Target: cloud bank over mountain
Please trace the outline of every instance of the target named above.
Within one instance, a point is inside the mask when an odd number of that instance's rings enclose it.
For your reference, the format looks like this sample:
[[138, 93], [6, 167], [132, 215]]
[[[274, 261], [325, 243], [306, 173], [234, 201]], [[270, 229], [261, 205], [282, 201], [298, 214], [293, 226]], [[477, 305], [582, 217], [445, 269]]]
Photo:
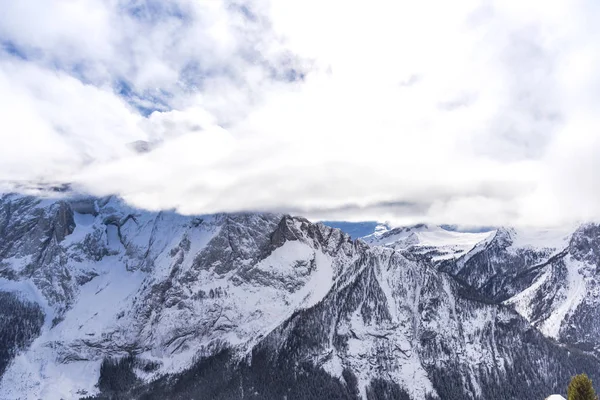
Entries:
[[451, 4], [377, 1], [361, 3], [238, 1], [123, 1], [45, 2], [0, 0], [3, 12], [0, 18], [0, 178], [5, 191], [31, 183], [72, 183], [77, 189], [99, 195], [117, 193], [133, 205], [153, 210], [174, 208], [183, 213], [210, 213], [220, 211], [286, 211], [315, 218], [499, 225], [551, 225], [600, 217], [600, 182], [595, 175], [600, 166], [599, 104], [599, 7], [594, 1], [458, 1]]

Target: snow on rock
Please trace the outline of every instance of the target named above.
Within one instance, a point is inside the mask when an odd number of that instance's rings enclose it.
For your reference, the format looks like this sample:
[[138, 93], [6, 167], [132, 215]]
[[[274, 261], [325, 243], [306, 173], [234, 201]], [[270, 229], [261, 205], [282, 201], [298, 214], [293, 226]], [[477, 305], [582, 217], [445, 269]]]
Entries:
[[466, 253], [479, 243], [490, 236], [491, 232], [476, 233], [451, 231], [438, 226], [434, 226], [423, 224], [419, 224], [411, 227], [401, 227], [388, 230], [381, 230], [362, 238], [363, 240], [371, 245], [388, 247], [396, 249], [409, 249], [414, 252], [427, 253], [431, 254], [434, 260], [441, 260], [458, 258]]
[[584, 277], [580, 272], [581, 264], [569, 257], [565, 259], [566, 269], [566, 282], [564, 290], [559, 293], [558, 299], [552, 302], [552, 309], [549, 317], [539, 324], [539, 329], [545, 334], [550, 337], [558, 339], [561, 326], [568, 314], [572, 314], [582, 302], [586, 294], [586, 285]]
[[440, 263], [440, 269], [468, 284], [482, 296], [511, 306], [547, 336], [586, 351], [600, 352], [600, 329], [595, 321], [600, 320], [600, 281], [597, 274], [600, 268], [600, 227], [590, 222], [573, 230], [569, 227], [559, 229], [543, 230], [501, 228], [491, 237], [478, 244], [468, 253], [454, 262]]
[[[15, 292], [41, 305], [46, 312], [46, 323], [41, 334], [28, 349], [14, 360], [0, 382], [0, 398], [13, 398], [27, 394], [26, 398], [67, 399], [95, 393], [100, 363], [104, 357], [120, 357], [133, 353], [159, 363], [160, 367], [146, 378], [184, 369], [200, 354], [209, 353], [225, 346], [237, 346], [255, 342], [275, 328], [296, 310], [313, 306], [325, 296], [346, 262], [352, 259], [355, 245], [339, 231], [301, 219], [265, 214], [251, 214], [200, 216], [183, 216], [167, 212], [149, 212], [133, 209], [114, 197], [103, 199], [81, 198], [49, 201], [17, 196], [2, 197], [4, 207], [15, 209], [6, 223], [22, 235], [4, 238], [0, 245], [7, 256], [0, 260], [0, 290]], [[51, 238], [40, 256], [38, 243], [45, 241]]]
[[[529, 271], [537, 268], [563, 252], [568, 245], [569, 235], [565, 235], [565, 230], [546, 230], [540, 231], [509, 228], [499, 228], [477, 244], [469, 251], [457, 259], [453, 260], [445, 260], [440, 263], [440, 269], [448, 273], [477, 290], [483, 295], [498, 301], [503, 301], [523, 291], [532, 284], [532, 279], [538, 280], [538, 276], [529, 276], [529, 280], [519, 279]], [[542, 239], [548, 238], [547, 245]]]
[[535, 298], [542, 287], [549, 279], [551, 275], [550, 271], [546, 271], [535, 280], [532, 285], [528, 287], [524, 290], [511, 298], [505, 301], [505, 304], [512, 305], [515, 309], [518, 312], [529, 321], [532, 322], [533, 312], [532, 306]]
[[517, 229], [511, 229], [512, 234], [511, 235], [512, 243], [509, 249], [515, 249], [526, 248], [539, 249], [550, 248], [559, 251], [567, 247], [572, 234], [578, 226], [566, 225], [565, 226], [548, 229], [521, 228]]
[[[0, 291], [9, 291], [40, 305], [46, 316], [41, 332], [27, 349], [17, 354], [0, 380], [0, 399], [71, 399], [96, 394], [100, 365], [104, 358], [132, 355], [156, 363], [158, 369], [138, 375], [146, 381], [187, 368], [199, 357], [208, 357], [227, 347], [240, 361], [263, 349], [275, 359], [285, 349], [293, 349], [294, 362], [309, 361], [341, 380], [348, 370], [354, 373], [363, 399], [374, 380], [394, 381], [415, 400], [438, 395], [439, 377], [464, 384], [466, 398], [485, 397], [488, 378], [508, 374], [523, 345], [533, 360], [540, 355], [544, 338], [532, 325], [548, 336], [591, 352], [600, 349], [600, 328], [592, 322], [600, 319], [600, 284], [597, 273], [600, 260], [600, 228], [592, 224], [581, 227], [572, 236], [558, 231], [535, 232], [505, 228], [483, 233], [463, 233], [428, 225], [380, 230], [356, 242], [339, 230], [298, 217], [273, 214], [247, 214], [184, 216], [169, 212], [149, 212], [135, 209], [114, 198], [66, 197], [54, 200], [10, 195], [0, 197], [0, 237]], [[537, 371], [537, 365], [528, 372], [553, 382], [551, 371]], [[464, 295], [465, 282], [486, 302]]]

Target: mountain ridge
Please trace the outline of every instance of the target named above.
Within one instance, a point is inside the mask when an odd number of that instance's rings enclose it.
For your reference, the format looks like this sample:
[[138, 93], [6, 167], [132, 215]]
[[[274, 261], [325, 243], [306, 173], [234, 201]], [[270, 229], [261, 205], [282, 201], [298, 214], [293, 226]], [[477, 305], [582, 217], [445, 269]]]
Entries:
[[[10, 347], [11, 355], [0, 381], [1, 398], [76, 398], [88, 396], [147, 398], [161, 394], [177, 399], [210, 389], [216, 398], [267, 398], [302, 393], [300, 371], [340, 398], [503, 398], [543, 396], [561, 387], [570, 375], [584, 367], [593, 377], [600, 333], [594, 329], [598, 263], [597, 248], [600, 232], [595, 224], [582, 225], [572, 236], [567, 254], [579, 264], [560, 264], [562, 253], [519, 242], [516, 231], [501, 230], [493, 234], [440, 232], [435, 226], [391, 231], [379, 236], [392, 240], [383, 243], [378, 237], [354, 240], [340, 230], [289, 215], [248, 213], [195, 216], [137, 210], [113, 197], [99, 199], [88, 197], [49, 199], [11, 195], [0, 198], [0, 292], [15, 294], [23, 304], [38, 304], [45, 316], [43, 326], [21, 345]], [[579, 304], [566, 294], [573, 288], [569, 276], [584, 279], [584, 290]], [[211, 364], [217, 374], [199, 386], [189, 381], [189, 373], [211, 376], [203, 366]], [[555, 282], [554, 300], [549, 303], [539, 290], [550, 281]], [[560, 320], [550, 320], [535, 309], [557, 310]], [[278, 377], [270, 389], [257, 382], [270, 374]], [[128, 384], [119, 386], [110, 377], [130, 376]], [[528, 375], [529, 386], [517, 386], [520, 374]]]

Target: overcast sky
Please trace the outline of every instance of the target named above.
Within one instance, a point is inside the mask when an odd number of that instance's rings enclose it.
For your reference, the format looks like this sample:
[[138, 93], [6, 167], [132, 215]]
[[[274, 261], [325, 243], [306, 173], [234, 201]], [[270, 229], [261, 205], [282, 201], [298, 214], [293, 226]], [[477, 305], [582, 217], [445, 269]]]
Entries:
[[429, 222], [474, 225], [553, 225], [600, 218], [600, 4], [597, 0], [399, 1], [252, 0], [246, 1], [190, 0], [0, 0], [0, 179], [4, 190], [35, 183], [72, 183], [75, 189], [96, 195], [118, 194], [134, 205], [149, 209], [175, 209], [184, 213], [208, 213], [224, 211], [285, 211], [316, 219], [375, 220], [399, 223]]

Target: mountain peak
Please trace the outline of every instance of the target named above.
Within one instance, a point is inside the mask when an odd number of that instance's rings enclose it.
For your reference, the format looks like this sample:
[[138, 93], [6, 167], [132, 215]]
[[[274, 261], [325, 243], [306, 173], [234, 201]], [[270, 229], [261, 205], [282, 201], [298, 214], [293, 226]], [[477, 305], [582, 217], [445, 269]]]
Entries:
[[[5, 195], [0, 201], [0, 292], [12, 291], [8, 318], [0, 318], [0, 334], [13, 331], [3, 321], [16, 321], [32, 329], [6, 349], [10, 359], [0, 382], [0, 398], [70, 398], [114, 392], [131, 399], [143, 392], [167, 399], [204, 393], [222, 393], [224, 398], [248, 398], [248, 393], [265, 398], [310, 397], [307, 387], [318, 385], [315, 398], [342, 393], [345, 398], [406, 398], [411, 400], [447, 396], [448, 400], [490, 398], [503, 393], [542, 396], [566, 378], [551, 367], [563, 361], [562, 371], [584, 370], [594, 374], [595, 358], [567, 350], [545, 338], [538, 330], [573, 347], [600, 344], [600, 333], [593, 323], [599, 307], [589, 295], [595, 286], [592, 270], [599, 232], [596, 226], [586, 225], [576, 233], [567, 252], [541, 246], [554, 234], [535, 234], [508, 227], [485, 233], [460, 232], [425, 224], [379, 230], [358, 241], [340, 230], [291, 215], [250, 213], [185, 216], [172, 212], [151, 212], [132, 208], [115, 197], [99, 198], [78, 196], [55, 199]], [[130, 387], [110, 386], [110, 376], [131, 376]], [[503, 383], [518, 381], [521, 371], [532, 378], [533, 384], [523, 388]], [[507, 362], [520, 366], [518, 372], [506, 367]], [[449, 393], [447, 382], [471, 382], [452, 386]], [[260, 382], [276, 380], [266, 387]]]

